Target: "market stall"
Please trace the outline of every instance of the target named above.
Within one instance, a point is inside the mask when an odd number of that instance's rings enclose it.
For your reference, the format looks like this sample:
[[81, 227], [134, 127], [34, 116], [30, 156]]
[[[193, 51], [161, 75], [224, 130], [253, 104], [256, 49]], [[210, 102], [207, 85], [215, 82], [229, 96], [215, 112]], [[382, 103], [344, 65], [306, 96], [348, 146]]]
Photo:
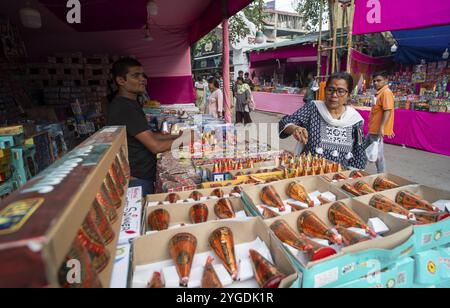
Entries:
[[[249, 56], [251, 67], [251, 72], [255, 77], [253, 81], [256, 84], [254, 96], [257, 110], [287, 114], [291, 114], [301, 108], [304, 104], [304, 98], [309, 82], [307, 79], [309, 72], [316, 76], [317, 66], [317, 59], [318, 53], [316, 43], [319, 35], [313, 34], [289, 42], [274, 44], [270, 46], [260, 47], [250, 51]], [[326, 61], [326, 57], [323, 57], [322, 61]], [[324, 74], [326, 68], [323, 66]]]

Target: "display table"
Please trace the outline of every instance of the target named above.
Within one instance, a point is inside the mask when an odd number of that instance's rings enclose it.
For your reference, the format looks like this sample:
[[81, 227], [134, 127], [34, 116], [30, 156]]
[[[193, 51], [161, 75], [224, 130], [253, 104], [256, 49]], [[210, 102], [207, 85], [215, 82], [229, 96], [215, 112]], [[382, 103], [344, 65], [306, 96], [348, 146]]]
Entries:
[[[450, 156], [450, 141], [448, 138], [448, 133], [450, 130], [450, 113], [435, 113], [397, 109], [395, 112], [395, 124], [394, 126], [395, 138], [391, 139], [385, 137], [385, 142], [391, 144], [402, 145], [438, 154]], [[364, 107], [357, 107], [358, 112], [362, 115], [365, 121], [365, 129], [366, 135], [368, 130], [368, 124], [370, 112], [370, 108]]]
[[253, 92], [253, 96], [256, 104], [256, 109], [260, 111], [279, 113], [283, 114], [290, 115], [297, 111], [299, 109], [304, 106], [304, 95], [288, 94], [273, 93], [259, 92]]

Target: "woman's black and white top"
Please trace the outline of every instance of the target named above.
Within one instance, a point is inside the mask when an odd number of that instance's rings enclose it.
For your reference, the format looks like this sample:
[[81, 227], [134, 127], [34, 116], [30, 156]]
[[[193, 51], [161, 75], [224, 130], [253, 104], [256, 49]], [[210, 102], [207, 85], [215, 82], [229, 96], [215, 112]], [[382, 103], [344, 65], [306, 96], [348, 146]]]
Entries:
[[332, 119], [323, 102], [316, 101], [304, 107], [293, 114], [294, 115], [284, 117], [279, 124], [280, 138], [284, 139], [290, 136], [283, 132], [289, 125], [296, 125], [307, 129], [309, 136], [309, 141], [304, 148], [303, 152], [321, 155], [331, 161], [339, 162], [345, 168], [365, 169], [367, 163], [367, 159], [365, 153], [363, 126], [364, 126], [364, 120], [353, 107], [348, 106], [342, 120], [336, 120]]

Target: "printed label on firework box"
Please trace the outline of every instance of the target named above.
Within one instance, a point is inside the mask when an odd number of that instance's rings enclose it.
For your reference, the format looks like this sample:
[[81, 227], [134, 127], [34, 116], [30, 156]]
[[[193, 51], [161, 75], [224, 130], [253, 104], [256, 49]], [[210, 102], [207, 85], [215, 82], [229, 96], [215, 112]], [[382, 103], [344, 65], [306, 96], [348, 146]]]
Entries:
[[142, 187], [136, 187], [134, 188], [129, 188], [127, 194], [127, 200], [123, 216], [119, 240], [119, 244], [127, 244], [135, 238], [141, 235], [142, 225], [141, 221], [142, 215]]
[[110, 288], [127, 288], [128, 284], [129, 269], [130, 263], [130, 256], [131, 244], [126, 244], [124, 245], [118, 245], [116, 252], [116, 256], [114, 264], [111, 282]]

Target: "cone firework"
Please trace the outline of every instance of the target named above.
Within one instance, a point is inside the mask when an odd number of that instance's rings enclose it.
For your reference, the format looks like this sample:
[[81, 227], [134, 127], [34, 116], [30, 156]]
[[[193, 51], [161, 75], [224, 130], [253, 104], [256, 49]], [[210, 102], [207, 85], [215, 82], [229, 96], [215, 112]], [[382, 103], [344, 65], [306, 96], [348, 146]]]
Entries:
[[343, 174], [342, 173], [338, 173], [333, 176], [333, 180], [339, 181], [343, 180], [347, 180], [349, 178], [347, 177]]
[[163, 284], [161, 278], [161, 274], [158, 272], [154, 272], [151, 280], [150, 280], [148, 284], [148, 288], [163, 288]]
[[96, 194], [96, 198], [95, 202], [99, 204], [103, 210], [107, 217], [110, 223], [113, 224], [118, 218], [117, 209], [113, 204], [112, 200], [109, 197], [104, 186], [103, 185], [100, 191], [100, 192]]
[[357, 233], [340, 226], [337, 226], [336, 228], [339, 234], [342, 236], [344, 245], [348, 247], [349, 246], [355, 245], [359, 243], [369, 241], [370, 239]]
[[267, 186], [262, 189], [260, 196], [261, 199], [265, 205], [277, 208], [282, 212], [285, 211], [285, 207], [280, 197], [276, 191], [273, 186]]
[[211, 196], [215, 196], [219, 198], [223, 198], [224, 194], [223, 190], [219, 188], [215, 189], [212, 193]]
[[374, 189], [378, 192], [390, 189], [394, 189], [400, 187], [399, 185], [394, 182], [387, 179], [388, 178], [382, 177], [381, 176], [376, 178], [373, 185]]
[[176, 266], [178, 274], [180, 278], [180, 286], [187, 287], [188, 283], [194, 255], [197, 247], [197, 240], [192, 234], [186, 233], [181, 233], [176, 235], [170, 240], [169, 247], [169, 251], [172, 258]]
[[104, 211], [100, 205], [97, 201], [94, 201], [93, 206], [93, 207], [88, 215], [92, 215], [92, 218], [94, 221], [104, 239], [106, 245], [110, 244], [113, 240], [115, 236], [115, 234], [111, 226], [110, 222], [106, 216]]
[[118, 160], [122, 170], [124, 174], [129, 181], [130, 178], [130, 171], [129, 162], [125, 154], [123, 149], [121, 149], [118, 154]]
[[207, 288], [212, 289], [223, 288], [223, 286], [212, 264], [214, 260], [212, 257], [208, 257], [206, 263], [201, 283], [201, 288]]
[[195, 191], [191, 193], [189, 197], [189, 198], [194, 200], [196, 201], [200, 201], [203, 196], [200, 192], [196, 191]]
[[291, 211], [293, 212], [300, 211], [304, 210], [304, 208], [296, 204], [292, 203], [286, 203], [291, 207]]
[[148, 217], [148, 225], [151, 231], [160, 231], [167, 230], [169, 227], [170, 219], [170, 215], [168, 211], [164, 209], [157, 209], [152, 212]]
[[406, 209], [409, 210], [418, 209], [433, 212], [438, 212], [439, 210], [431, 204], [419, 196], [412, 193], [408, 191], [401, 191], [397, 193], [396, 198], [396, 202]]
[[310, 211], [304, 211], [299, 217], [297, 221], [297, 226], [299, 231], [304, 234], [311, 237], [325, 239], [331, 242], [339, 245], [342, 244], [342, 239], [331, 230], [327, 226], [317, 215]]
[[308, 238], [303, 234], [300, 235], [304, 242], [310, 247], [312, 247], [311, 250], [307, 251], [308, 256], [310, 260], [314, 262], [317, 261], [324, 259], [337, 253], [333, 248], [324, 246], [316, 242], [311, 240]]
[[350, 174], [350, 178], [354, 178], [353, 179], [365, 177], [369, 175], [367, 172], [361, 171], [352, 171]]
[[117, 209], [119, 209], [122, 205], [122, 201], [117, 189], [109, 173], [108, 173], [105, 178], [103, 182], [104, 189], [112, 203], [113, 206]]
[[370, 185], [364, 182], [360, 181], [359, 181], [353, 185], [356, 190], [363, 195], [371, 194], [376, 192]]
[[399, 214], [405, 216], [409, 219], [414, 219], [415, 217], [416, 216], [404, 208], [400, 205], [392, 201], [386, 197], [382, 195], [377, 194], [370, 200], [369, 205], [384, 212], [389, 213], [394, 213]]
[[78, 239], [87, 250], [90, 257], [92, 261], [94, 267], [98, 273], [102, 272], [106, 267], [110, 260], [110, 255], [108, 251], [105, 246], [105, 241], [97, 227], [91, 215], [87, 215], [87, 216], [80, 229], [78, 233]]
[[363, 195], [358, 191], [354, 188], [354, 187], [349, 184], [344, 184], [341, 188], [345, 191], [353, 195], [354, 196], [358, 196], [356, 197]]
[[310, 251], [314, 248], [312, 246], [307, 244], [304, 239], [299, 235], [290, 227], [286, 221], [280, 219], [271, 224], [270, 228], [280, 240], [284, 243], [301, 251]]
[[297, 201], [299, 201], [305, 203], [310, 207], [314, 207], [314, 203], [309, 197], [304, 186], [297, 182], [294, 182], [288, 185], [287, 192], [286, 192], [289, 197]]
[[216, 204], [214, 208], [215, 213], [218, 218], [221, 219], [226, 219], [235, 218], [235, 214], [234, 209], [229, 199], [220, 199]]
[[209, 238], [209, 242], [210, 246], [223, 263], [225, 267], [232, 277], [233, 280], [237, 280], [238, 276], [237, 262], [236, 261], [233, 234], [229, 228], [223, 227], [218, 229], [217, 229], [211, 234]]
[[190, 217], [193, 224], [197, 224], [206, 222], [208, 219], [209, 212], [208, 207], [204, 204], [196, 204], [190, 208]]
[[280, 216], [279, 214], [271, 210], [266, 207], [264, 207], [262, 216], [263, 216], [264, 219], [268, 219]]
[[178, 194], [174, 193], [171, 193], [166, 197], [165, 201], [170, 203], [172, 204], [176, 203], [180, 200], [180, 196]]
[[335, 202], [329, 209], [328, 213], [328, 217], [331, 223], [335, 225], [347, 228], [353, 227], [363, 229], [369, 234], [373, 237], [376, 237], [377, 235], [363, 220], [360, 216], [353, 211], [350, 207], [341, 202]]
[[416, 212], [415, 215], [416, 216], [418, 221], [423, 224], [432, 224], [447, 219], [450, 215], [450, 214], [446, 213], [432, 212]]
[[241, 194], [242, 192], [242, 188], [239, 186], [237, 186], [233, 188], [232, 193], [234, 193]]
[[[97, 272], [92, 263], [88, 252], [86, 248], [78, 238], [76, 238], [67, 256], [66, 256], [64, 264], [61, 267], [58, 273], [58, 277], [59, 283], [62, 288], [101, 288], [102, 286], [98, 276]], [[70, 268], [67, 267], [67, 262], [72, 260], [78, 260], [80, 263], [80, 273], [81, 281], [79, 284], [75, 283], [69, 283], [68, 275]]]
[[282, 272], [266, 259], [255, 250], [252, 249], [249, 251], [252, 262], [256, 280], [261, 288], [278, 288], [281, 282], [286, 276]]
[[115, 189], [115, 191], [120, 195], [118, 196], [123, 196], [125, 192], [124, 190], [124, 186], [121, 185], [119, 174], [118, 174], [114, 163], [110, 166], [109, 170], [109, 174], [114, 185]]

